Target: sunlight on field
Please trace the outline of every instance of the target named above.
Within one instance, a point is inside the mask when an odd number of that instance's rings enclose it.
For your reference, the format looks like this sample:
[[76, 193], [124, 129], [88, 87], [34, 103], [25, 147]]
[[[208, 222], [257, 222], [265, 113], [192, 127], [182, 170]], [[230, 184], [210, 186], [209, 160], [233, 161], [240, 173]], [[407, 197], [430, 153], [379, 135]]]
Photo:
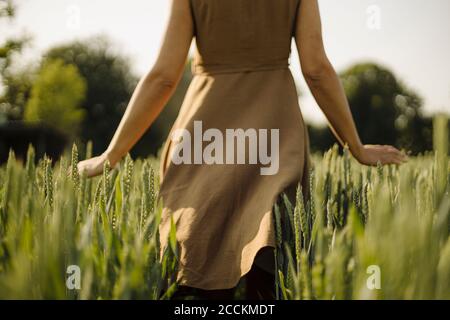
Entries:
[[[277, 245], [276, 255], [278, 268], [277, 287], [279, 297], [285, 299], [415, 299], [450, 298], [450, 248], [449, 227], [450, 201], [449, 192], [450, 168], [448, 155], [443, 153], [448, 145], [445, 120], [436, 120], [436, 151], [415, 157], [402, 166], [366, 167], [359, 165], [346, 151], [340, 156], [336, 146], [323, 155], [313, 155], [314, 165], [310, 186], [313, 197], [304, 201], [299, 188], [296, 203], [290, 204], [286, 197], [282, 206], [275, 206]], [[155, 173], [159, 161], [153, 158], [133, 160], [128, 156], [114, 171], [105, 166], [103, 175], [92, 180], [80, 175], [74, 169], [78, 161], [78, 151], [74, 145], [71, 157], [64, 156], [52, 165], [48, 158], [34, 162], [34, 151], [30, 147], [26, 163], [19, 163], [11, 151], [7, 164], [0, 168], [0, 298], [109, 299], [143, 298], [148, 299], [168, 298], [175, 288], [174, 277], [176, 269], [177, 246], [174, 226], [170, 235], [170, 244], [163, 259], [159, 261], [158, 225], [162, 206], [157, 205], [158, 179]], [[79, 287], [70, 285], [69, 265], [79, 267], [80, 275]], [[170, 287], [166, 296], [160, 297], [161, 289]]]

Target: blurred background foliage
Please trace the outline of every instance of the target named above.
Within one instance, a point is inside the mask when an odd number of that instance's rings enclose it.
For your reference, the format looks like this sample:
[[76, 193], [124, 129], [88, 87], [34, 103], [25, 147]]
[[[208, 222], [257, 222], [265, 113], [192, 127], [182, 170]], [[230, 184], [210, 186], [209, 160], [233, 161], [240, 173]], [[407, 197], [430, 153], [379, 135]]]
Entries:
[[83, 103], [86, 115], [81, 125], [79, 140], [86, 141], [91, 138], [94, 142], [94, 153], [100, 153], [106, 148], [124, 112], [138, 79], [131, 72], [131, 67], [127, 59], [115, 53], [107, 38], [100, 37], [66, 44], [49, 49], [43, 56], [43, 63], [56, 59], [61, 59], [66, 65], [75, 65], [86, 82], [87, 88], [85, 99]]
[[[138, 76], [133, 73], [130, 59], [117, 50], [112, 41], [103, 35], [59, 45], [48, 49], [39, 59], [24, 67], [15, 67], [15, 62], [20, 59], [22, 49], [30, 44], [30, 38], [22, 36], [6, 40], [0, 47], [0, 73], [2, 89], [0, 93], [0, 162], [6, 160], [9, 148], [13, 148], [19, 158], [24, 158], [28, 143], [34, 143], [35, 137], [40, 135], [39, 145], [35, 145], [37, 157], [45, 153], [58, 156], [60, 149], [75, 142], [82, 146], [89, 140], [93, 140], [93, 154], [99, 154], [105, 150], [117, 127], [138, 81]], [[367, 144], [392, 144], [416, 154], [432, 149], [432, 119], [423, 115], [423, 102], [420, 96], [404, 84], [388, 68], [368, 62], [355, 64], [340, 74], [362, 141]], [[131, 151], [132, 157], [155, 155], [162, 146], [177, 115], [192, 77], [189, 61], [176, 92], [158, 119]], [[330, 148], [336, 141], [328, 127], [308, 125], [312, 151], [324, 151]], [[0, 19], [13, 19], [15, 10], [11, 1], [0, 0]], [[55, 149], [55, 144], [51, 142], [57, 140], [64, 144]]]
[[44, 124], [53, 127], [70, 136], [75, 136], [78, 132], [79, 127], [83, 120], [85, 115], [84, 111], [81, 107], [81, 103], [85, 100], [86, 84], [85, 80], [80, 74], [77, 67], [71, 64], [66, 64], [61, 60], [50, 60], [42, 66], [32, 86], [30, 98], [29, 98], [25, 107], [24, 120], [29, 121], [40, 121]]
[[[120, 121], [139, 79], [131, 71], [132, 69], [128, 58], [116, 52], [110, 40], [102, 35], [83, 41], [78, 41], [50, 49], [44, 56], [43, 61], [61, 59], [67, 64], [76, 65], [87, 84], [86, 98], [83, 105], [86, 111], [86, 116], [82, 124], [80, 135], [80, 143], [84, 143], [90, 140], [94, 141], [93, 148], [94, 154], [99, 154], [106, 149]], [[178, 112], [191, 78], [189, 66], [187, 66], [185, 73], [175, 93], [164, 110], [156, 121], [133, 149], [131, 153], [134, 157], [155, 154], [163, 143]]]
[[[397, 79], [395, 75], [385, 67], [372, 63], [358, 63], [343, 71], [340, 75], [361, 140], [366, 144], [390, 144], [408, 150], [414, 155], [432, 149], [432, 117], [426, 117], [423, 113], [423, 101], [419, 95]], [[324, 151], [328, 149], [334, 144], [335, 140], [330, 130], [326, 127], [310, 127], [312, 149], [319, 151]]]

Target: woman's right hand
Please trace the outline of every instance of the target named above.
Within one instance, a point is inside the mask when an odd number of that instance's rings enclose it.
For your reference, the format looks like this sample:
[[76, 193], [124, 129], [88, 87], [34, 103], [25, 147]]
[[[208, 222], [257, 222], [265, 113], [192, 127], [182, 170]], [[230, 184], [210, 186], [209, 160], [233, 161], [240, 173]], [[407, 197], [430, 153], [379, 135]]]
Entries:
[[101, 155], [84, 160], [78, 163], [77, 167], [79, 174], [86, 173], [87, 178], [88, 177], [94, 177], [98, 175], [102, 174], [104, 166], [107, 161], [109, 161], [113, 169], [115, 166], [115, 164], [112, 160], [111, 156], [106, 153], [106, 152], [102, 154]]
[[352, 152], [353, 156], [362, 164], [365, 165], [376, 166], [379, 161], [382, 165], [389, 164], [397, 164], [399, 165], [409, 160], [405, 153], [404, 153], [392, 146], [388, 145], [362, 145], [356, 152]]

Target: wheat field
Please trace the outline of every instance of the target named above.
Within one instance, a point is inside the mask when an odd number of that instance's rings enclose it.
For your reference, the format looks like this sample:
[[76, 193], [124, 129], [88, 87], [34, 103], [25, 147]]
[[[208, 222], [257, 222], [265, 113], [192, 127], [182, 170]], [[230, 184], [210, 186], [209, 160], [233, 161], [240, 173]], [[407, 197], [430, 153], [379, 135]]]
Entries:
[[[306, 200], [298, 187], [296, 203], [290, 203], [286, 195], [274, 208], [277, 244], [275, 252], [277, 268], [276, 286], [278, 299], [450, 299], [450, 164], [448, 155], [447, 120], [436, 119], [434, 151], [411, 157], [407, 164], [371, 167], [361, 166], [350, 156], [347, 149], [340, 155], [337, 145], [322, 155], [313, 155], [314, 165], [310, 175], [310, 197]], [[158, 178], [155, 172], [159, 159], [152, 158], [132, 160], [128, 155], [113, 171], [105, 164], [103, 175], [89, 180], [74, 170], [79, 159], [78, 150], [75, 144], [61, 159], [53, 160], [46, 157], [36, 162], [34, 151], [30, 146], [26, 161], [16, 160], [14, 153], [10, 152], [8, 162], [0, 168], [0, 299], [169, 299], [177, 285], [175, 279], [178, 252], [174, 224], [170, 234], [170, 244], [161, 260], [159, 254], [158, 227], [162, 204], [157, 202]], [[75, 289], [67, 284], [69, 266], [79, 267], [81, 279]], [[92, 145], [88, 144], [84, 154], [90, 157]]]

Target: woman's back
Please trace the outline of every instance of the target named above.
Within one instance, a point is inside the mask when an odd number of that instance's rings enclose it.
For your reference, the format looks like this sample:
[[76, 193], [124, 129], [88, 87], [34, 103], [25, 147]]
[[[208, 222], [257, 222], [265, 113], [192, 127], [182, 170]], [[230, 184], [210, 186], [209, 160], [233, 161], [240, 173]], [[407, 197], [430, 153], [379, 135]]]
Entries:
[[[178, 278], [180, 284], [209, 290], [235, 287], [242, 276], [252, 268], [253, 262], [270, 272], [274, 272], [273, 252], [264, 247], [275, 247], [272, 208], [280, 192], [294, 189], [300, 181], [306, 191], [310, 165], [308, 135], [299, 106], [295, 84], [288, 66], [292, 37], [294, 33], [299, 0], [190, 0], [193, 31], [197, 44], [197, 52], [193, 67], [194, 77], [162, 155], [161, 170], [162, 183], [160, 191], [164, 206], [160, 230], [162, 248], [166, 246], [171, 216], [175, 221], [181, 254]], [[176, 139], [182, 134], [181, 143]]]
[[288, 65], [292, 37], [294, 32], [299, 0], [191, 0], [191, 6], [194, 24], [194, 30], [198, 51], [195, 61], [195, 72], [219, 73], [226, 72], [285, 67]]

